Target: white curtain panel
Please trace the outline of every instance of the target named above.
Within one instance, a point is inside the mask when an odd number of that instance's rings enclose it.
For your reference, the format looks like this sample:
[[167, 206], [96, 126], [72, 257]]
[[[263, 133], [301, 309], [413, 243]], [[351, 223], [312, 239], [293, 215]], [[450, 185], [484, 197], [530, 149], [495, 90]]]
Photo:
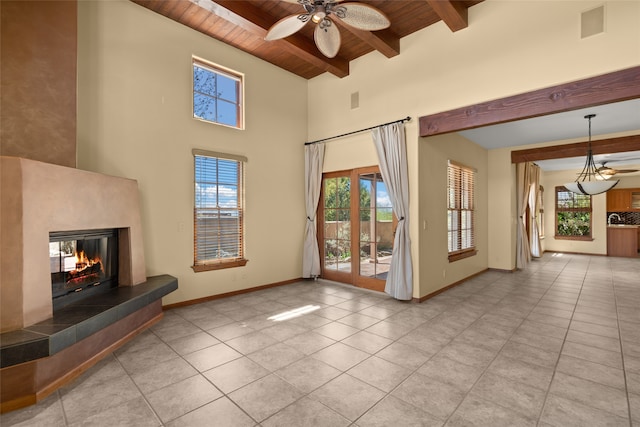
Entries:
[[303, 249], [303, 263], [302, 267], [303, 271], [302, 278], [314, 278], [319, 276], [321, 271], [320, 264], [320, 260], [316, 229], [316, 214], [320, 194], [322, 179], [322, 173], [324, 154], [324, 144], [305, 145], [305, 200], [307, 220], [306, 221], [304, 242]]
[[530, 247], [527, 235], [525, 220], [526, 211], [529, 201], [530, 183], [530, 163], [519, 163], [516, 165], [517, 185], [517, 213], [518, 217], [517, 236], [516, 248], [517, 252], [516, 256], [516, 267], [520, 268], [524, 268], [531, 259]]
[[531, 248], [531, 256], [537, 258], [541, 257], [541, 245], [539, 233], [539, 227], [537, 214], [539, 209], [538, 204], [540, 181], [540, 167], [534, 164], [531, 164], [530, 169], [530, 187], [528, 201], [530, 213], [531, 235], [530, 250]]
[[377, 152], [381, 174], [391, 199], [394, 213], [398, 219], [398, 224], [395, 235], [392, 259], [385, 287], [385, 292], [398, 300], [411, 300], [413, 295], [412, 276], [412, 261], [410, 247], [409, 224], [409, 205], [408, 172], [405, 135], [405, 128], [403, 123], [396, 123], [379, 127], [372, 131], [373, 139]]

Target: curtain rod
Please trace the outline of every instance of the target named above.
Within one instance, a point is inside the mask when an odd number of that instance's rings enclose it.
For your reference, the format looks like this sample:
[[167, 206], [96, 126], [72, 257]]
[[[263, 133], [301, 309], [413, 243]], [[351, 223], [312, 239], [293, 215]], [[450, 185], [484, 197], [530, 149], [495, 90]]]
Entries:
[[382, 124], [362, 129], [346, 133], [339, 135], [305, 143], [304, 145], [310, 145], [323, 142], [330, 140], [335, 139], [370, 130], [374, 129], [381, 126], [384, 126], [396, 123], [402, 123], [406, 121], [410, 121], [412, 117], [408, 116], [405, 118], [401, 119]]

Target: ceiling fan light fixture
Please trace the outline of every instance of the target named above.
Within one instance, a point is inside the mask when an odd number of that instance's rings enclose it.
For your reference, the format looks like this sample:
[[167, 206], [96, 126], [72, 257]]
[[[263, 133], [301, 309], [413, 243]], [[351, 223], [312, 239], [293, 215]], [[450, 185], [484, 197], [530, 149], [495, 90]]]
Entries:
[[324, 20], [327, 15], [326, 11], [324, 6], [319, 6], [313, 14], [311, 20], [315, 23], [317, 24]]
[[584, 167], [575, 182], [564, 184], [565, 188], [575, 193], [585, 195], [594, 195], [603, 193], [611, 189], [618, 184], [619, 180], [608, 180], [611, 176], [606, 176], [601, 174], [596, 167], [593, 157], [591, 142], [591, 119], [597, 115], [590, 114], [583, 117], [589, 121], [589, 135], [587, 155]]
[[602, 171], [600, 174], [596, 176], [596, 180], [601, 181], [605, 180], [609, 180], [613, 175], [613, 174], [602, 173]]
[[354, 2], [340, 4], [341, 0], [283, 0], [292, 3], [297, 3], [303, 6], [307, 13], [292, 15], [284, 18], [275, 23], [268, 31], [265, 40], [269, 41], [281, 39], [289, 36], [301, 29], [308, 21], [313, 21], [317, 26], [314, 32], [314, 38], [316, 45], [322, 54], [330, 58], [335, 57], [339, 51], [341, 40], [340, 33], [332, 21], [339, 20], [349, 26], [366, 31], [381, 30], [390, 26], [390, 22], [387, 16], [377, 9], [367, 4]]

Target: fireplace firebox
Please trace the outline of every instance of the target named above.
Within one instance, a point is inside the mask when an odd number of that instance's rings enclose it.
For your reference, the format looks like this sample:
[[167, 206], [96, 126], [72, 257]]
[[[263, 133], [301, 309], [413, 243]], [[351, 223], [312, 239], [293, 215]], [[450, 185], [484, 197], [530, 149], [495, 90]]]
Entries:
[[49, 233], [49, 254], [51, 274], [53, 305], [54, 311], [88, 296], [103, 292], [118, 286], [118, 229], [101, 229], [99, 230], [90, 230], [55, 232]]

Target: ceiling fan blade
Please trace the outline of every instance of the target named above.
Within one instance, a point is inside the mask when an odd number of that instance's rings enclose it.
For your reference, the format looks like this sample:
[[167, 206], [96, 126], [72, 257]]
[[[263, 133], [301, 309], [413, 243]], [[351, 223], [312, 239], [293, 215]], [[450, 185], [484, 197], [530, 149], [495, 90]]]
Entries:
[[332, 58], [336, 56], [339, 50], [341, 42], [341, 38], [340, 33], [336, 26], [326, 17], [321, 23], [316, 26], [314, 33], [314, 39], [317, 46], [321, 53], [327, 57]]
[[637, 172], [640, 170], [636, 169], [618, 169], [614, 171], [617, 173], [632, 173]]
[[310, 14], [295, 14], [284, 18], [275, 23], [269, 30], [265, 38], [265, 40], [269, 41], [281, 39], [290, 36], [301, 29], [310, 21]]
[[346, 24], [362, 30], [372, 31], [384, 29], [390, 27], [390, 21], [386, 15], [377, 9], [369, 5], [362, 3], [345, 3], [333, 8], [333, 13], [341, 19]]

